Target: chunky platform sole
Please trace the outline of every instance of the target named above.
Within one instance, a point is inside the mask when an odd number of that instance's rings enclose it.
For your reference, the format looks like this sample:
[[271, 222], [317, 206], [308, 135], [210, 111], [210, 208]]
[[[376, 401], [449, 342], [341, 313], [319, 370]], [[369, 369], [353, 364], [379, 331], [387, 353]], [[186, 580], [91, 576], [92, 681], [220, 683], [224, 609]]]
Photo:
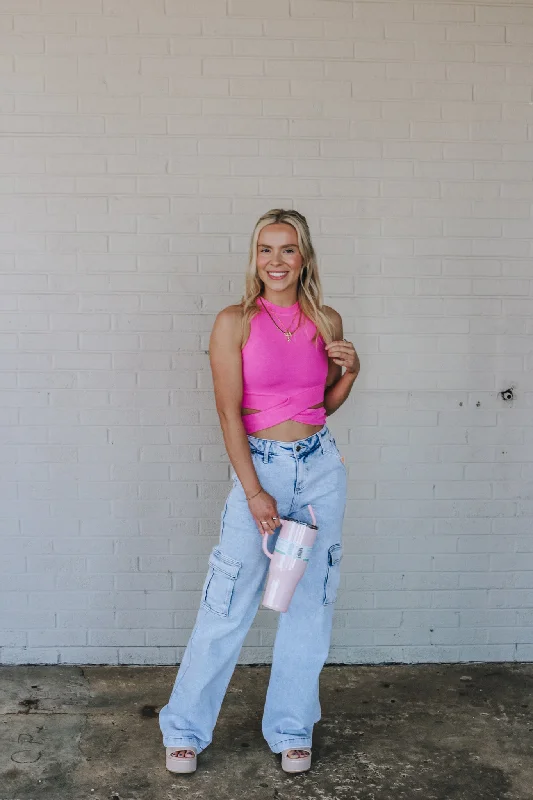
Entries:
[[[304, 772], [310, 769], [311, 765], [311, 749], [303, 747], [304, 748], [292, 748], [282, 751], [282, 768], [285, 772], [292, 773]], [[304, 750], [309, 752], [309, 756], [302, 758], [289, 758], [288, 753], [296, 749]]]
[[[197, 757], [195, 748], [189, 747], [191, 748], [172, 747], [166, 747], [166, 768], [171, 772], [184, 774], [193, 773], [197, 768]], [[195, 753], [194, 758], [188, 757], [182, 757], [172, 756], [171, 754], [181, 750], [189, 750]]]

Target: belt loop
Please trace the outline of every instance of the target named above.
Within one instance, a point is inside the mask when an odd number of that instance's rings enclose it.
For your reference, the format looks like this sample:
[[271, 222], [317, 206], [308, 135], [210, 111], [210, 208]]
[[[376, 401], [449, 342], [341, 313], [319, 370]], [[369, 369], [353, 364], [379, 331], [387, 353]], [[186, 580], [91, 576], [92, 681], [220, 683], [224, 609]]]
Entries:
[[324, 445], [324, 441], [327, 437], [328, 436], [328, 432], [327, 430], [321, 435], [319, 435], [319, 440], [322, 454], [326, 454], [326, 450]]
[[271, 443], [270, 439], [269, 441], [268, 439], [265, 443], [263, 454], [263, 463], [266, 463], [265, 464], [269, 462], [269, 454]]

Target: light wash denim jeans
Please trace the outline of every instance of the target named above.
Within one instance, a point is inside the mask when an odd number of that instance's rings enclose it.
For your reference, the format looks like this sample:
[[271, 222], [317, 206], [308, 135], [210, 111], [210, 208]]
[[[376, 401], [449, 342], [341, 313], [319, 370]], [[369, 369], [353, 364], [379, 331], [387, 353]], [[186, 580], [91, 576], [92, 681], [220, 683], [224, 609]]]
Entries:
[[[333, 614], [339, 583], [342, 552], [342, 527], [346, 498], [346, 470], [331, 432], [325, 425], [317, 434], [295, 442], [283, 442], [248, 436], [253, 461], [261, 486], [276, 499], [279, 516], [312, 522], [307, 505], [312, 504], [319, 530], [305, 573], [297, 587], [288, 611], [280, 614], [274, 647], [272, 665], [262, 724], [262, 732], [272, 752], [278, 753], [285, 749], [311, 747], [313, 726], [321, 717], [319, 698], [319, 676], [329, 652]], [[233, 485], [222, 511], [219, 543], [211, 552], [198, 615], [179, 669], [169, 701], [158, 713], [164, 746], [183, 748], [194, 747], [199, 753], [210, 744], [222, 702], [239, 656], [243, 642], [259, 607], [270, 562], [261, 550], [262, 538], [250, 512], [242, 485], [233, 470]], [[279, 533], [279, 528], [269, 539], [269, 550], [273, 551]]]

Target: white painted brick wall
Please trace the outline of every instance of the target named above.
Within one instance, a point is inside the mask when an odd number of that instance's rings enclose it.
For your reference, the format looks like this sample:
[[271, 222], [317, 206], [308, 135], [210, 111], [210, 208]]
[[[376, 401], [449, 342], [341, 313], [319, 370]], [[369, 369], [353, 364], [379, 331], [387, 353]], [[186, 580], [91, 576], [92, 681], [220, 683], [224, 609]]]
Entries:
[[[533, 386], [532, 375], [533, 2], [485, 0], [481, 2], [299, 0], [0, 0], [0, 497], [1, 503], [0, 662], [173, 664], [180, 660], [194, 621], [208, 553], [217, 540], [221, 507], [229, 487], [228, 464], [215, 411], [206, 347], [216, 311], [240, 298], [249, 236], [256, 218], [272, 206], [294, 206], [307, 215], [314, 235], [328, 301], [342, 313], [346, 331], [360, 354], [362, 369], [348, 402], [329, 422], [350, 469], [343, 569], [330, 661], [336, 662], [524, 660], [533, 659]], [[244, 663], [269, 661], [276, 615], [261, 609], [241, 655]], [[516, 400], [506, 404], [499, 393], [512, 385]]]

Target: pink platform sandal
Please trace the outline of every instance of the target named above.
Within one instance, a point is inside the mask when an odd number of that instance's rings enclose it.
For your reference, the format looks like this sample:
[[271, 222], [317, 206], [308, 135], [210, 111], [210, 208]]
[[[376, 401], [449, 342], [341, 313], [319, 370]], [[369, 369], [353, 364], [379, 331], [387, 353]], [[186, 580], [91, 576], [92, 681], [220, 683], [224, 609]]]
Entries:
[[[311, 748], [303, 747], [305, 748], [292, 748], [282, 751], [282, 768], [285, 772], [292, 773], [297, 773], [309, 770], [311, 766]], [[307, 753], [307, 757], [289, 756], [289, 754], [297, 753], [298, 751]]]
[[[192, 773], [196, 771], [197, 765], [197, 754], [195, 748], [172, 747], [167, 745], [166, 750], [166, 768], [170, 771], [176, 773]], [[192, 752], [193, 756], [190, 755]]]

